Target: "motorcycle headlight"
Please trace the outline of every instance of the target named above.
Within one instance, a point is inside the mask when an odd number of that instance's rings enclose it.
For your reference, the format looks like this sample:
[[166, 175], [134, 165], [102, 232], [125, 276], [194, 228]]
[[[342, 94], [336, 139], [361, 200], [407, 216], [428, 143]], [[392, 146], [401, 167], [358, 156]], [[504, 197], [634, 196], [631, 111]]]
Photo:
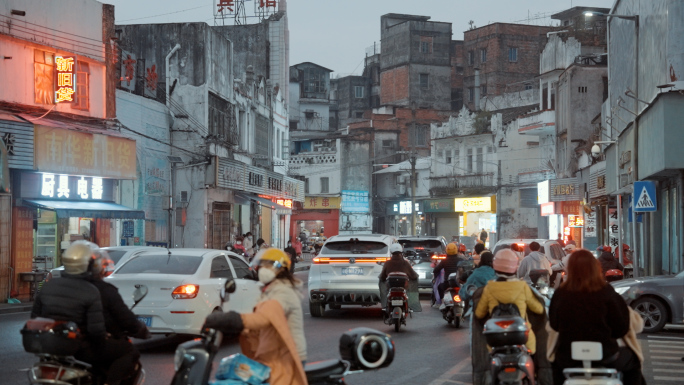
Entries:
[[628, 291], [631, 287], [629, 286], [623, 286], [625, 287], [621, 287], [615, 288], [616, 293], [620, 295], [622, 295]]
[[182, 364], [186, 354], [186, 350], [184, 347], [180, 346], [176, 348], [174, 359], [174, 365], [175, 371], [179, 370]]

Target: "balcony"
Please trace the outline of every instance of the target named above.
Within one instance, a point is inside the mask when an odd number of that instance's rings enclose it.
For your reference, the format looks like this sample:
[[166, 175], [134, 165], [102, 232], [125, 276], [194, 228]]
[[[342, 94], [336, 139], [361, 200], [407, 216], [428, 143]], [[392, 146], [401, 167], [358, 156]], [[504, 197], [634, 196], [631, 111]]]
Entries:
[[536, 112], [525, 115], [519, 118], [519, 128], [518, 130], [519, 134], [540, 136], [541, 135], [550, 135], [555, 133], [556, 126], [555, 117], [555, 110], [545, 110]]
[[306, 167], [310, 165], [335, 165], [338, 161], [337, 149], [333, 147], [328, 151], [305, 152], [294, 155], [290, 155], [289, 162], [290, 169], [297, 169]]
[[484, 174], [461, 175], [441, 177], [432, 177], [430, 183], [430, 192], [431, 196], [451, 196], [475, 194], [484, 194], [496, 191], [496, 182], [494, 173], [486, 173]]

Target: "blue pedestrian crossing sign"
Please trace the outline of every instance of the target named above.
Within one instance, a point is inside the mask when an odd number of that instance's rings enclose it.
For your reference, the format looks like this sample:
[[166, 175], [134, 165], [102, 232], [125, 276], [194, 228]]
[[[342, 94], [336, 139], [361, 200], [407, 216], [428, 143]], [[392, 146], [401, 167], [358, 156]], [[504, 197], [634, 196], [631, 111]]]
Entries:
[[634, 183], [634, 212], [653, 212], [657, 211], [657, 206], [655, 184], [653, 181], [638, 181]]

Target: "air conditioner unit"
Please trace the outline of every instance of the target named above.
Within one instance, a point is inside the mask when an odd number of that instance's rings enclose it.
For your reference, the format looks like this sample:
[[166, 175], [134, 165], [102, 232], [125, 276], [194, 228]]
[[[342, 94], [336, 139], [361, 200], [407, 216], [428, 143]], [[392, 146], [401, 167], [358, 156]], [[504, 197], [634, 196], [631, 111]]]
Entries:
[[189, 195], [188, 191], [180, 191], [180, 195], [179, 202], [182, 203], [188, 203], [189, 201]]

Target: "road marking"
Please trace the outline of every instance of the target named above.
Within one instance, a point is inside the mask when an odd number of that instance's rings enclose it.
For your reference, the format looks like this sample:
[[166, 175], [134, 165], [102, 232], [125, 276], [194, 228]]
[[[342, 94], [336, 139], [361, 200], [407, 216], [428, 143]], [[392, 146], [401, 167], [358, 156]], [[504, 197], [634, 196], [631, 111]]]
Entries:
[[672, 360], [676, 360], [680, 361], [681, 357], [662, 356], [651, 356], [650, 359], [655, 359]]
[[446, 382], [451, 382], [451, 377], [459, 373], [463, 368], [471, 363], [471, 359], [472, 358], [468, 357], [456, 365], [440, 376], [440, 377], [429, 383], [429, 385], [442, 385]]
[[651, 366], [680, 366], [680, 367], [684, 365], [684, 363], [676, 363], [658, 362], [650, 362]]
[[658, 336], [648, 335], [647, 338], [650, 339], [664, 339], [675, 340], [684, 341], [684, 338], [682, 337], [664, 336]]
[[649, 349], [649, 352], [652, 353], [667, 353], [684, 354], [684, 348], [680, 349], [673, 349], [665, 350]]
[[656, 376], [655, 375], [654, 380], [659, 381], [675, 381], [680, 382], [682, 378], [678, 377], [674, 377], [660, 376]]
[[646, 341], [649, 346], [652, 346], [658, 344], [662, 344], [679, 345], [683, 345], [684, 347], [684, 341], [677, 341], [659, 340], [653, 340], [649, 341]]
[[655, 368], [651, 370], [655, 372], [660, 372], [677, 373], [684, 373], [684, 370], [668, 369], [663, 369]]

